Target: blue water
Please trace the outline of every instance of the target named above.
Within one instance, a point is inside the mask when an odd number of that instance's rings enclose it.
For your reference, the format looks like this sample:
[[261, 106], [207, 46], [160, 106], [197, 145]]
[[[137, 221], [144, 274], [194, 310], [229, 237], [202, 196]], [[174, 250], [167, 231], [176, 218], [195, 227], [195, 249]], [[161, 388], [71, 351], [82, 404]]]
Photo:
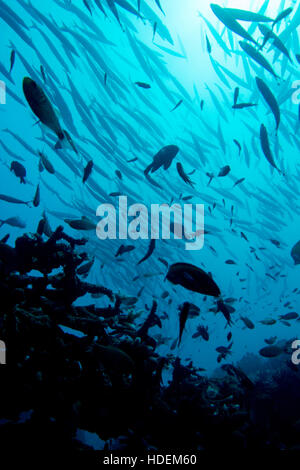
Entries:
[[[120, 26], [104, 1], [107, 17], [89, 0], [92, 16], [82, 1], [38, 1], [4, 0], [0, 6], [1, 38], [1, 65], [8, 72], [10, 64], [11, 42], [17, 54], [10, 81], [0, 72], [8, 91], [6, 104], [0, 105], [1, 141], [16, 157], [9, 155], [1, 144], [1, 193], [26, 201], [32, 200], [38, 183], [41, 191], [41, 204], [36, 208], [0, 201], [1, 219], [19, 215], [26, 223], [25, 230], [2, 225], [0, 237], [10, 232], [9, 244], [24, 232], [35, 232], [44, 210], [53, 229], [61, 223], [69, 235], [89, 238], [86, 250], [96, 260], [87, 280], [111, 288], [114, 292], [132, 296], [145, 287], [135, 309], [141, 311], [140, 324], [147, 313], [145, 305], [151, 306], [153, 299], [157, 299], [159, 315], [167, 312], [169, 319], [163, 321], [162, 329], [152, 329], [151, 335], [161, 334], [169, 340], [159, 350], [168, 355], [172, 341], [178, 337], [178, 306], [188, 300], [201, 308], [200, 318], [188, 319], [180, 347], [173, 352], [212, 372], [217, 367], [215, 347], [228, 344], [226, 337], [230, 329], [233, 335], [232, 360], [237, 361], [247, 352], [256, 352], [264, 346], [264, 337], [277, 336], [278, 340], [299, 337], [299, 322], [292, 320], [289, 327], [279, 321], [270, 327], [259, 322], [267, 317], [276, 319], [289, 311], [299, 311], [299, 295], [292, 291], [299, 286], [299, 270], [289, 253], [299, 238], [299, 128], [298, 105], [292, 102], [292, 85], [300, 76], [295, 54], [300, 53], [298, 29], [290, 27], [299, 24], [300, 7], [297, 2], [271, 0], [265, 14], [273, 18], [286, 7], [294, 6], [294, 12], [273, 30], [281, 36], [294, 61], [289, 64], [284, 56], [266, 48], [265, 55], [280, 77], [279, 81], [245, 55], [239, 46], [240, 37], [228, 31], [213, 14], [207, 0], [161, 0], [164, 16], [152, 0], [141, 0], [141, 19], [119, 7]], [[157, 204], [179, 202], [179, 196], [193, 195], [192, 204], [205, 204], [205, 226], [209, 231], [201, 251], [186, 251], [182, 240], [158, 240], [153, 255], [141, 265], [136, 265], [147, 251], [149, 240], [125, 241], [136, 249], [116, 259], [114, 255], [123, 240], [98, 240], [95, 231], [83, 232], [73, 230], [63, 220], [86, 216], [97, 224], [96, 209], [100, 203], [117, 204], [117, 199], [108, 196], [112, 191], [127, 195], [129, 203]], [[168, 263], [189, 262], [210, 272], [220, 288], [223, 299], [234, 297], [233, 327], [229, 329], [222, 314], [212, 312], [216, 301], [165, 281], [166, 269], [158, 257], [164, 258]], [[22, 82], [24, 76], [29, 76], [40, 84], [50, 99], [64, 128], [68, 130], [79, 150], [78, 156], [70, 147], [57, 151], [53, 148], [57, 138], [49, 129], [38, 124], [23, 95]], [[143, 172], [158, 151], [168, 144], [177, 145], [181, 150], [170, 168], [153, 174], [161, 189], [149, 184]], [[280, 103], [281, 123], [276, 135], [274, 118], [254, 85], [257, 74], [267, 83]], [[257, 103], [256, 108], [232, 110], [234, 88], [239, 85], [226, 75], [227, 86], [216, 73], [210, 58], [237, 76], [244, 84], [240, 89], [239, 101]], [[6, 4], [25, 22], [29, 29], [19, 26], [33, 42], [31, 48], [3, 18]], [[266, 126], [275, 160], [282, 174], [273, 169], [264, 156], [260, 146], [259, 132], [262, 122]], [[22, 185], [9, 169], [11, 161], [21, 157], [27, 172], [26, 184]], [[226, 6], [260, 11], [263, 1], [228, 1]], [[38, 150], [44, 152], [57, 173], [39, 172]], [[179, 160], [187, 173], [196, 170], [192, 177], [194, 188], [183, 182], [175, 168]], [[198, 324], [208, 325], [210, 342], [192, 338]], [[221, 49], [203, 17], [207, 19], [231, 51], [230, 56]], [[84, 168], [91, 158], [97, 167], [85, 185], [81, 182]], [[207, 173], [217, 174], [224, 165], [230, 165], [231, 173], [223, 178], [215, 177], [209, 187]], [[246, 329], [239, 315], [248, 317], [256, 325], [253, 330]], [[61, 36], [49, 30], [39, 13], [48, 19]], [[21, 138], [34, 152], [28, 151], [7, 129]], [[151, 89], [137, 88], [136, 81], [150, 83]], [[213, 49], [210, 56], [207, 50], [206, 34]], [[70, 52], [64, 38], [72, 44], [77, 54]], [[99, 306], [105, 305], [106, 299], [92, 299]], [[232, 139], [238, 140], [242, 147], [241, 155]], [[46, 75], [45, 84], [39, 70], [42, 64]], [[80, 298], [79, 304], [84, 305], [91, 298]], [[153, 42], [153, 26], [156, 21], [158, 25]], [[122, 172], [122, 181], [115, 175], [116, 169]], [[239, 178], [245, 178], [245, 182], [233, 187]], [[182, 103], [174, 112], [170, 111], [181, 99]], [[8, 92], [13, 92], [23, 104], [16, 101]], [[165, 299], [160, 298], [165, 290], [171, 295]], [[269, 239], [276, 239], [280, 244], [279, 249]], [[236, 264], [225, 264], [228, 259], [234, 260]], [[136, 9], [138, 3], [132, 0], [130, 4]], [[241, 231], [247, 236], [248, 242], [241, 237]], [[174, 55], [158, 47], [169, 48]], [[257, 28], [252, 35], [260, 37]]]

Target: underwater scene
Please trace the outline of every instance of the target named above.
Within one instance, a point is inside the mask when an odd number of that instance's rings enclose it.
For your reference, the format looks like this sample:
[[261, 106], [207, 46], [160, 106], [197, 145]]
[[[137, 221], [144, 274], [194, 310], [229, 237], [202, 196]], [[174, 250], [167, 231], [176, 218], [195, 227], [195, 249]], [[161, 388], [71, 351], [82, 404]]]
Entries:
[[1, 387], [0, 416], [0, 449], [23, 449], [33, 457], [38, 449], [45, 452], [96, 457], [98, 465], [136, 466], [170, 464], [201, 464], [201, 451], [300, 450], [300, 206], [299, 197], [300, 161], [300, 0], [134, 0], [0, 0], [0, 160], [1, 164], [0, 215], [0, 365]]

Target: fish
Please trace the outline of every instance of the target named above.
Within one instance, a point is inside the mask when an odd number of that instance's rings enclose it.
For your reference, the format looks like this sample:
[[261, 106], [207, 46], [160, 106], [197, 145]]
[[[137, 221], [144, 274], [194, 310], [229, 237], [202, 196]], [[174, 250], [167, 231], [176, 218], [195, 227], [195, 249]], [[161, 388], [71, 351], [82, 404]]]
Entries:
[[295, 312], [289, 312], [289, 313], [282, 315], [279, 316], [279, 319], [282, 320], [294, 320], [298, 318], [299, 318], [299, 314]]
[[275, 336], [268, 338], [264, 339], [265, 343], [269, 345], [273, 345], [277, 339], [277, 336]]
[[263, 80], [258, 77], [256, 77], [256, 83], [260, 92], [265, 100], [269, 106], [274, 116], [276, 123], [276, 130], [277, 132], [280, 124], [280, 109], [277, 101], [274, 95], [268, 86]]
[[199, 293], [205, 295], [216, 297], [220, 297], [220, 290], [219, 288], [210, 275], [200, 268], [191, 264], [185, 263], [175, 263], [170, 266], [167, 273], [166, 278], [168, 280], [172, 283], [176, 285], [180, 285], [191, 291]]
[[206, 37], [207, 51], [210, 55], [212, 51], [212, 48], [209, 40], [207, 36], [206, 34]]
[[276, 322], [276, 320], [272, 318], [267, 318], [265, 319], [260, 321], [261, 324], [262, 322], [262, 324], [270, 326], [275, 324]]
[[266, 158], [271, 165], [281, 173], [281, 172], [276, 165], [270, 147], [268, 135], [266, 127], [262, 124], [261, 123], [260, 133], [260, 137], [261, 147]]
[[233, 187], [234, 187], [241, 184], [241, 183], [245, 181], [246, 178], [244, 177], [239, 179], [234, 183]]
[[126, 246], [122, 244], [118, 249], [115, 255], [115, 257], [121, 256], [122, 254], [133, 251], [136, 248], [132, 245], [128, 245]]
[[172, 112], [175, 110], [182, 104], [183, 100], [182, 99], [174, 106], [175, 107], [171, 109], [171, 113]]
[[23, 82], [23, 89], [24, 95], [30, 107], [33, 112], [38, 118], [40, 122], [50, 129], [56, 134], [58, 138], [58, 142], [62, 141], [66, 138], [63, 130], [60, 125], [60, 124], [53, 107], [50, 101], [46, 95], [43, 90], [35, 81], [28, 77], [24, 77]]
[[152, 254], [155, 248], [156, 241], [153, 237], [150, 241], [150, 243], [147, 252], [144, 257], [140, 260], [138, 261], [137, 265], [138, 265], [147, 260]]
[[239, 87], [236, 87], [234, 91], [234, 105], [236, 105], [238, 100], [239, 94]]
[[248, 317], [240, 316], [240, 319], [244, 322], [245, 326], [249, 329], [254, 329], [255, 327], [255, 325], [253, 323]]
[[35, 194], [33, 201], [33, 203], [34, 207], [38, 207], [40, 203], [40, 187], [38, 183]]
[[38, 154], [40, 157], [40, 161], [43, 167], [44, 168], [51, 174], [55, 174], [55, 170], [53, 166], [46, 156], [43, 152], [38, 152]]
[[154, 0], [156, 4], [163, 14], [165, 15], [165, 14], [161, 6], [160, 1], [161, 0]]
[[1, 227], [6, 224], [7, 225], [9, 225], [13, 227], [21, 228], [25, 228], [26, 226], [26, 222], [21, 219], [21, 218], [17, 216], [18, 217], [10, 217], [6, 219], [2, 220], [0, 220], [0, 227]]
[[208, 327], [205, 327], [201, 325], [200, 324], [197, 328], [197, 331], [192, 336], [193, 339], [195, 339], [201, 336], [205, 341], [209, 341], [209, 338]]
[[82, 182], [85, 183], [89, 177], [92, 171], [93, 167], [93, 165], [94, 165], [92, 160], [90, 160], [87, 164], [85, 168], [84, 167], [84, 172]]
[[240, 143], [235, 139], [233, 141], [238, 148], [239, 152], [239, 156], [241, 153], [242, 148]]
[[238, 103], [234, 105], [231, 107], [234, 109], [241, 109], [257, 106], [257, 104], [255, 103]]
[[259, 350], [259, 354], [263, 357], [267, 358], [271, 358], [276, 357], [282, 354], [283, 353], [283, 349], [277, 346], [271, 345], [272, 346], [267, 346]]
[[194, 184], [189, 177], [185, 172], [183, 168], [181, 163], [177, 161], [176, 168], [179, 175], [185, 183], [186, 183], [192, 186], [192, 188]]
[[83, 2], [85, 6], [89, 12], [92, 17], [92, 13], [93, 13], [90, 5], [88, 1], [89, 0], [83, 0]]
[[31, 201], [27, 201], [27, 202], [13, 197], [2, 194], [0, 194], [0, 200], [2, 200], [9, 203], [19, 204], [23, 204], [29, 206], [31, 203]]
[[217, 301], [217, 312], [221, 312], [224, 316], [227, 321], [227, 323], [230, 327], [232, 324], [232, 322], [230, 314], [231, 314], [231, 307], [224, 302], [221, 299]]
[[72, 228], [76, 230], [85, 230], [83, 231], [95, 230], [96, 228], [96, 224], [90, 221], [86, 216], [82, 216], [81, 219], [64, 219], [65, 222]]
[[9, 73], [10, 75], [12, 71], [15, 63], [15, 59], [16, 53], [14, 49], [12, 49], [10, 57], [10, 68]]
[[40, 65], [40, 71], [44, 82], [45, 84], [47, 80], [46, 79], [46, 75], [45, 70], [43, 66], [44, 65]]
[[300, 241], [298, 241], [293, 247], [291, 251], [291, 255], [294, 261], [295, 266], [296, 265], [300, 264]]
[[14, 172], [15, 175], [19, 178], [20, 178], [20, 183], [26, 184], [25, 178], [26, 174], [26, 170], [24, 166], [20, 163], [18, 161], [14, 161], [11, 163], [10, 170], [10, 171]]
[[259, 48], [261, 49], [263, 48], [267, 41], [272, 40], [272, 45], [276, 48], [286, 56], [291, 63], [292, 61], [290, 55], [287, 49], [279, 37], [269, 28], [264, 25], [259, 25], [258, 27], [260, 31], [263, 35], [264, 36], [264, 40], [262, 46]]
[[222, 167], [219, 172], [217, 176], [220, 177], [224, 177], [228, 175], [231, 170], [230, 166], [229, 165], [225, 165], [227, 166]]
[[141, 88], [146, 89], [150, 89], [151, 87], [151, 85], [143, 82], [135, 82], [136, 85]]
[[180, 305], [179, 314], [179, 331], [178, 346], [180, 345], [184, 328], [189, 314], [189, 310], [190, 306], [189, 302], [184, 302], [184, 303], [181, 307]]
[[249, 22], [273, 22], [273, 19], [270, 18], [258, 13], [253, 12], [240, 9], [230, 8], [224, 8], [224, 9], [230, 16], [236, 20], [239, 20]]
[[145, 176], [146, 174], [147, 176], [150, 171], [152, 173], [156, 171], [161, 167], [163, 166], [165, 171], [166, 170], [170, 167], [173, 160], [175, 158], [179, 151], [179, 147], [175, 145], [169, 145], [164, 147], [153, 157], [153, 161], [144, 171]]
[[220, 21], [229, 29], [233, 32], [256, 45], [258, 44], [241, 25], [236, 21], [232, 15], [228, 10], [228, 9], [223, 8], [216, 4], [211, 4], [210, 6], [213, 12]]
[[253, 60], [260, 65], [272, 75], [276, 78], [280, 78], [274, 71], [270, 64], [269, 63], [260, 52], [255, 49], [252, 45], [244, 41], [240, 41], [239, 43], [244, 52]]
[[118, 170], [116, 170], [115, 173], [117, 177], [121, 180], [122, 180], [122, 173]]
[[278, 15], [273, 21], [272, 24], [272, 28], [274, 28], [274, 26], [288, 16], [292, 13], [293, 9], [291, 6], [280, 13]]

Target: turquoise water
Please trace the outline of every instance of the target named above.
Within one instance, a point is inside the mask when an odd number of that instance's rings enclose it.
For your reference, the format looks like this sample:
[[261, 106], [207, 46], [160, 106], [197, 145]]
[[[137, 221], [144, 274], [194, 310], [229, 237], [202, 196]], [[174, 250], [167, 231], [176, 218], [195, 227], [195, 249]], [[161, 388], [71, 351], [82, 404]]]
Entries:
[[[1, 66], [9, 73], [11, 48], [17, 53], [10, 79], [0, 72], [7, 89], [6, 103], [0, 106], [1, 134], [1, 193], [29, 202], [40, 184], [41, 204], [35, 208], [0, 201], [1, 219], [19, 215], [26, 223], [25, 230], [2, 225], [0, 237], [10, 232], [9, 244], [23, 232], [35, 232], [44, 210], [53, 229], [61, 223], [69, 235], [88, 238], [87, 252], [96, 258], [87, 280], [110, 288], [123, 295], [134, 296], [144, 287], [136, 306], [143, 319], [153, 299], [157, 299], [159, 315], [168, 312], [161, 329], [153, 329], [151, 334], [168, 338], [159, 351], [168, 355], [172, 341], [178, 337], [178, 306], [188, 300], [201, 309], [200, 317], [188, 319], [181, 344], [174, 352], [211, 372], [218, 366], [216, 347], [228, 344], [226, 337], [231, 329], [233, 336], [231, 361], [237, 361], [247, 352], [258, 352], [264, 345], [264, 338], [272, 336], [287, 340], [298, 337], [299, 322], [292, 320], [289, 326], [279, 321], [279, 316], [299, 309], [298, 285], [300, 272], [289, 253], [299, 238], [299, 126], [298, 105], [292, 101], [293, 83], [300, 78], [299, 67], [295, 55], [300, 53], [298, 30], [300, 11], [298, 2], [270, 1], [264, 14], [272, 18], [289, 6], [294, 6], [293, 13], [273, 28], [289, 50], [292, 62], [269, 46], [265, 47], [264, 54], [280, 78], [275, 78], [246, 55], [239, 46], [240, 38], [227, 30], [211, 11], [208, 1], [161, 0], [164, 16], [153, 0], [141, 0], [140, 19], [119, 6], [118, 11], [121, 26], [103, 0], [107, 17], [89, 0], [90, 13], [83, 1], [5, 1], [0, 4], [1, 38]], [[85, 216], [97, 224], [96, 210], [101, 203], [117, 204], [117, 199], [108, 195], [115, 192], [128, 196], [128, 203], [157, 204], [176, 202], [183, 203], [179, 196], [194, 196], [189, 203], [205, 205], [205, 238], [203, 250], [187, 251], [182, 240], [157, 240], [154, 254], [141, 265], [136, 264], [147, 252], [149, 240], [125, 241], [136, 248], [117, 259], [114, 255], [124, 240], [98, 240], [95, 231], [74, 231], [64, 220]], [[165, 280], [167, 269], [157, 258], [162, 258], [169, 263], [188, 262], [210, 272], [221, 290], [222, 298], [234, 298], [233, 326], [229, 329], [222, 314], [214, 312], [217, 299], [188, 291]], [[22, 82], [24, 76], [29, 76], [43, 88], [55, 109], [63, 128], [69, 132], [78, 150], [77, 155], [69, 145], [58, 151], [53, 148], [58, 137], [46, 127], [38, 124], [23, 95]], [[152, 175], [161, 188], [152, 185], [145, 177], [144, 171], [160, 148], [173, 144], [181, 149], [168, 170], [160, 169]], [[277, 134], [273, 115], [258, 91], [255, 81], [256, 75], [265, 80], [280, 104], [281, 122]], [[266, 126], [278, 171], [271, 166], [262, 152], [259, 133], [261, 124]], [[5, 21], [6, 4], [24, 21], [28, 29], [19, 24], [22, 36]], [[12, 160], [19, 160], [27, 169], [26, 184], [22, 185], [9, 169]], [[228, 1], [226, 6], [260, 11], [264, 2]], [[40, 172], [38, 151], [43, 151], [55, 169], [55, 174]], [[239, 101], [255, 103], [255, 108], [232, 110], [234, 89], [240, 87]], [[191, 338], [199, 324], [208, 325], [210, 342]], [[180, 161], [186, 173], [196, 171], [191, 177], [194, 187], [183, 182], [175, 168]], [[95, 162], [92, 174], [83, 186], [82, 177], [88, 160]], [[249, 23], [242, 23], [256, 39], [262, 38], [259, 30]], [[245, 328], [240, 316], [247, 316], [256, 326], [252, 330]], [[226, 165], [232, 168], [228, 176], [222, 178], [216, 175]], [[278, 320], [275, 325], [267, 326], [259, 322], [268, 317]], [[140, 88], [134, 82], [148, 83], [151, 89]], [[106, 304], [102, 298], [93, 300], [98, 307]], [[33, 41], [31, 47], [25, 42], [22, 32]], [[228, 49], [227, 54], [216, 40], [217, 36]], [[207, 51], [206, 35], [211, 45], [211, 54]], [[91, 298], [81, 298], [79, 304], [84, 305]], [[132, 0], [128, 3], [136, 10], [138, 3]], [[208, 172], [216, 176], [209, 185]], [[234, 188], [234, 183], [242, 177], [246, 179]], [[40, 71], [41, 64], [45, 71], [45, 83]], [[240, 155], [234, 139], [242, 146]], [[153, 41], [153, 27], [156, 22], [157, 30]], [[122, 173], [122, 180], [115, 174], [116, 169]], [[169, 297], [162, 298], [163, 291], [168, 291]], [[279, 242], [279, 248], [272, 243], [271, 239]], [[180, 107], [171, 111], [181, 99]], [[236, 264], [225, 264], [230, 259]], [[242, 231], [249, 241], [241, 237]]]

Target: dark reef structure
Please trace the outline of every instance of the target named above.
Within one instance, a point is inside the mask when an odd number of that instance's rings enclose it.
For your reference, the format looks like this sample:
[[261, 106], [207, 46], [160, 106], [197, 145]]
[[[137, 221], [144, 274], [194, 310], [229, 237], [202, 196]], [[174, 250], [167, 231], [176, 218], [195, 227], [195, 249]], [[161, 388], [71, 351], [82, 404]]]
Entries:
[[[299, 372], [288, 369], [265, 381], [249, 379], [241, 369], [229, 364], [222, 367], [227, 374], [220, 378], [208, 378], [192, 365], [185, 366], [174, 356], [161, 357], [156, 351], [156, 343], [148, 331], [155, 325], [161, 326], [155, 301], [143, 325], [135, 326], [131, 317], [124, 314], [120, 298], [109, 289], [82, 281], [77, 273], [78, 268], [88, 257], [77, 250], [85, 244], [85, 239], [77, 240], [67, 236], [60, 226], [46, 241], [40, 234], [25, 235], [17, 239], [14, 247], [0, 242], [1, 338], [7, 346], [7, 364], [0, 366], [2, 398], [0, 402], [0, 441], [3, 447], [12, 445], [30, 450], [60, 451], [67, 452], [92, 449], [77, 438], [77, 429], [96, 433], [105, 443], [105, 450], [121, 449], [129, 455], [145, 451], [176, 452], [205, 450], [270, 449], [298, 449], [300, 444]], [[110, 301], [109, 307], [99, 309], [92, 304], [84, 307], [74, 306], [74, 301], [87, 293], [102, 294]], [[162, 375], [164, 368], [169, 368], [172, 373], [168, 384], [163, 386]], [[78, 330], [83, 333], [80, 337], [66, 331], [60, 325]]]

